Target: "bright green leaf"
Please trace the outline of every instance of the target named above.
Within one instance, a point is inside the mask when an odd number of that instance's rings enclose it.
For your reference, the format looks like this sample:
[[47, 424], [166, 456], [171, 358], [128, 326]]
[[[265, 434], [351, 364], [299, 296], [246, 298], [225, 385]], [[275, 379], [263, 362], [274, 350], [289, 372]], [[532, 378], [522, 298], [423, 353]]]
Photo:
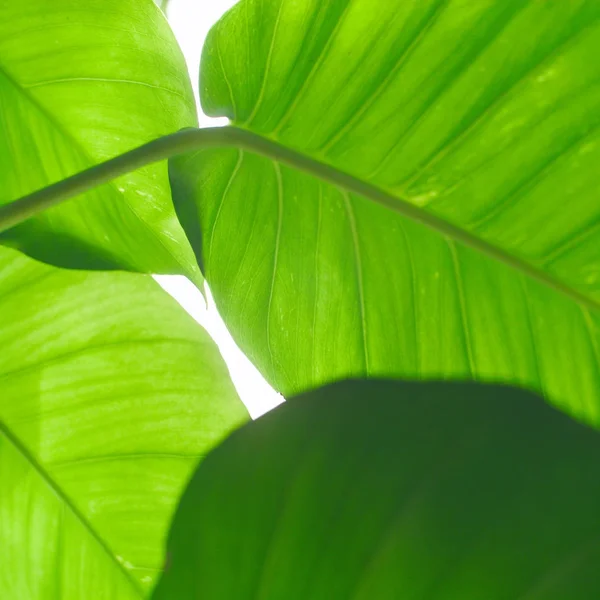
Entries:
[[[149, 0], [25, 0], [0, 3], [0, 203], [4, 204], [153, 139], [196, 123], [195, 104], [184, 60], [162, 12]], [[171, 202], [166, 165], [162, 163], [144, 168], [53, 209], [1, 235], [2, 241], [44, 261], [68, 267], [116, 268], [155, 273], [183, 273], [197, 280], [200, 276], [192, 253], [174, 213]]]
[[[179, 217], [203, 262], [217, 305], [237, 341], [277, 389], [289, 394], [347, 375], [462, 378], [510, 382], [538, 390], [572, 413], [600, 425], [600, 60], [600, 3], [596, 0], [305, 0], [243, 0], [213, 28], [203, 54], [201, 89], [203, 106], [210, 114], [230, 116], [233, 123], [370, 183], [399, 199], [394, 211], [244, 150], [207, 150], [172, 162], [171, 178]], [[459, 232], [451, 240], [441, 232], [440, 222], [453, 226]], [[492, 249], [487, 255], [475, 247], [482, 242]]]
[[163, 543], [177, 500], [199, 458], [247, 417], [213, 341], [186, 313], [147, 276], [118, 273], [101, 274], [62, 270], [41, 264], [5, 248], [0, 255], [0, 598], [8, 600], [127, 599], [146, 598], [164, 562]]
[[157, 587], [153, 599], [274, 600], [514, 600], [593, 600], [600, 597], [600, 476], [600, 434], [568, 418], [529, 393], [510, 388], [477, 384], [352, 381], [332, 385], [287, 403], [233, 434], [202, 463], [182, 498], [169, 536], [167, 569]]

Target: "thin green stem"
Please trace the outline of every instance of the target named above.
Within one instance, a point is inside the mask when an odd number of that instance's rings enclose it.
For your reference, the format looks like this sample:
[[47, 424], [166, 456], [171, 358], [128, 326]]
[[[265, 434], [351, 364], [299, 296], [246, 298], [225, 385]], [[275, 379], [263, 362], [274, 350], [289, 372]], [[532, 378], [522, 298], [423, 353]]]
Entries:
[[403, 199], [393, 195], [378, 187], [310, 157], [239, 127], [230, 126], [218, 128], [187, 129], [158, 139], [10, 203], [0, 207], [0, 233], [47, 209], [86, 191], [149, 164], [190, 152], [204, 149], [232, 147], [249, 151], [308, 174], [337, 187], [370, 200], [423, 225], [465, 246], [472, 248], [520, 272], [566, 296], [583, 306], [595, 311], [600, 309], [600, 303], [567, 286], [539, 268], [418, 207]]

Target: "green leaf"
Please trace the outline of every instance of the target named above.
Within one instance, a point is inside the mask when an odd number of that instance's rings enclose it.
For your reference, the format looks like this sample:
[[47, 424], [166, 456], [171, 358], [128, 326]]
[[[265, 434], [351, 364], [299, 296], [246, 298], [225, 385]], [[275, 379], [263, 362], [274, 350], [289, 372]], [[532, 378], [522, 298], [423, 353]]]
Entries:
[[414, 383], [374, 380], [337, 383], [293, 400], [229, 436], [199, 467], [182, 498], [171, 529], [168, 546], [169, 562], [153, 598], [299, 600], [419, 600], [513, 600], [591, 600], [600, 596], [600, 515], [597, 508], [600, 501], [600, 434], [569, 419], [528, 392], [506, 387], [451, 383]]
[[0, 251], [0, 557], [0, 598], [26, 600], [90, 599], [107, 600], [146, 598], [164, 562], [163, 547], [165, 535], [180, 493], [201, 456], [211, 449], [222, 437], [247, 418], [213, 340], [148, 276], [119, 273], [91, 273], [63, 270], [42, 265], [11, 250]]
[[[2, 2], [0, 11], [0, 204], [6, 203], [167, 133], [196, 124], [195, 103], [183, 57], [161, 11], [149, 0], [92, 0], [82, 3], [75, 0], [27, 0], [23, 2]], [[148, 166], [42, 214], [1, 235], [0, 240], [39, 259], [62, 266], [81, 268], [115, 268], [154, 273], [182, 273], [201, 281], [195, 260], [172, 208], [166, 163]]]
[[177, 212], [199, 256], [220, 311], [238, 343], [276, 388], [287, 395], [348, 375], [462, 378], [515, 383], [539, 391], [573, 414], [600, 425], [600, 169], [600, 62], [591, 58], [600, 55], [600, 3], [595, 0], [423, 0], [305, 0], [243, 0], [212, 29], [203, 53], [201, 89], [203, 106], [211, 115], [227, 115], [233, 123], [393, 195], [397, 205], [385, 207], [243, 149], [207, 150], [170, 162]]

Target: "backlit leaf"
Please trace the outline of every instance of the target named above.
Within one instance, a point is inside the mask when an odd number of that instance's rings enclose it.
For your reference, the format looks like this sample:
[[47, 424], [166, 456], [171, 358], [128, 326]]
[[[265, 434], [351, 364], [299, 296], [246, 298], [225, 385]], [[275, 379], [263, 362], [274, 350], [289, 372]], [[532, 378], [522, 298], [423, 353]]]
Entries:
[[[573, 414], [600, 425], [600, 60], [600, 3], [595, 0], [305, 0], [242, 0], [211, 30], [203, 55], [201, 86], [203, 107], [212, 115], [227, 115], [235, 124], [356, 177], [397, 197], [397, 211], [386, 208], [265, 158], [237, 149], [205, 151], [171, 161], [171, 176], [178, 213], [202, 260], [220, 312], [240, 345], [277, 389], [288, 395], [345, 376], [439, 377], [511, 382], [539, 391]], [[458, 229], [452, 239], [436, 225], [435, 218]], [[417, 210], [420, 223], [406, 216], [406, 207]], [[480, 241], [491, 250], [486, 254], [476, 247]]]
[[[158, 137], [196, 123], [195, 104], [183, 57], [162, 12], [149, 0], [24, 0], [0, 3], [0, 203], [6, 203]], [[172, 208], [165, 162], [143, 168], [48, 211], [1, 235], [2, 241], [44, 261], [62, 266], [84, 268], [116, 268], [155, 273], [183, 273], [197, 280], [200, 276], [195, 261]]]
[[166, 531], [180, 494], [198, 460], [226, 434], [247, 418], [217, 349], [206, 333], [148, 276], [119, 273], [100, 274], [63, 270], [40, 264], [11, 250], [1, 249], [0, 262], [0, 598], [8, 600], [42, 600], [77, 599], [112, 600], [146, 598], [164, 563], [163, 545]]

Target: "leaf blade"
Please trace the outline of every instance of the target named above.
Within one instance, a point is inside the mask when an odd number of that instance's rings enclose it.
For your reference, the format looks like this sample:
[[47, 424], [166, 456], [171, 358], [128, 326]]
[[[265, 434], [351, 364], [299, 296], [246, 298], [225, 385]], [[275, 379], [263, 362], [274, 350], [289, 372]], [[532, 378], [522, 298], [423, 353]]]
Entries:
[[[25, 5], [5, 4], [0, 15], [0, 56], [0, 90], [3, 108], [0, 164], [3, 187], [1, 202], [9, 202], [157, 137], [196, 124], [195, 104], [182, 55], [162, 14], [153, 4], [133, 2], [87, 3], [85, 9], [66, 1], [57, 3], [29, 2]], [[164, 163], [144, 168], [33, 219], [2, 235], [3, 242], [50, 263], [77, 268], [118, 268], [146, 272], [178, 272], [198, 280], [198, 272], [187, 243], [170, 206], [170, 196]]]
[[[148, 277], [121, 273], [99, 274], [61, 270], [45, 266], [5, 249], [0, 255], [1, 305], [0, 413], [4, 443], [0, 452], [6, 491], [0, 497], [0, 545], [4, 559], [0, 573], [0, 589], [6, 597], [56, 598], [55, 585], [61, 584], [73, 597], [146, 597], [163, 565], [162, 539], [181, 489], [197, 461], [226, 433], [247, 418], [217, 350], [207, 334]], [[68, 513], [66, 526], [60, 519]], [[8, 485], [14, 471], [14, 486]]]
[[542, 597], [554, 600], [566, 596], [587, 599], [597, 594], [600, 582], [595, 563], [600, 552], [600, 524], [594, 505], [600, 492], [595, 457], [600, 451], [598, 432], [578, 424], [523, 390], [469, 383], [420, 383], [386, 380], [338, 382], [294, 399], [233, 434], [207, 458], [197, 471], [183, 497], [168, 540], [173, 562], [157, 587], [154, 598], [180, 597], [353, 599], [426, 597], [446, 599]]
[[[513, 382], [540, 392], [579, 417], [598, 423], [598, 298], [597, 280], [600, 257], [593, 233], [598, 216], [595, 136], [599, 103], [597, 65], [585, 58], [595, 52], [600, 15], [594, 2], [483, 2], [471, 7], [459, 1], [375, 3], [352, 0], [300, 4], [283, 2], [239, 3], [213, 28], [203, 54], [203, 106], [212, 114], [229, 115], [235, 99], [235, 124], [394, 195], [404, 219], [351, 194], [363, 271], [363, 303], [354, 291], [360, 278], [347, 264], [357, 247], [348, 237], [348, 216], [337, 190], [283, 167], [284, 213], [273, 308], [276, 323], [267, 327], [264, 308], [276, 231], [273, 184], [265, 161], [246, 162], [224, 201], [222, 182], [232, 176], [232, 151], [201, 152], [194, 159], [170, 161], [175, 203], [186, 231], [201, 226], [204, 237], [194, 236], [195, 251], [206, 259], [205, 271], [219, 307], [234, 336], [275, 387], [287, 395], [346, 376], [444, 377]], [[367, 324], [369, 367], [361, 363], [361, 322]], [[322, 354], [309, 364], [307, 344]], [[490, 207], [498, 211], [484, 223], [477, 221]], [[410, 220], [422, 221], [438, 232], [437, 236]], [[222, 204], [218, 225], [214, 224], [215, 207]], [[491, 255], [505, 265], [483, 257], [478, 251]], [[446, 237], [461, 243], [448, 248]]]

